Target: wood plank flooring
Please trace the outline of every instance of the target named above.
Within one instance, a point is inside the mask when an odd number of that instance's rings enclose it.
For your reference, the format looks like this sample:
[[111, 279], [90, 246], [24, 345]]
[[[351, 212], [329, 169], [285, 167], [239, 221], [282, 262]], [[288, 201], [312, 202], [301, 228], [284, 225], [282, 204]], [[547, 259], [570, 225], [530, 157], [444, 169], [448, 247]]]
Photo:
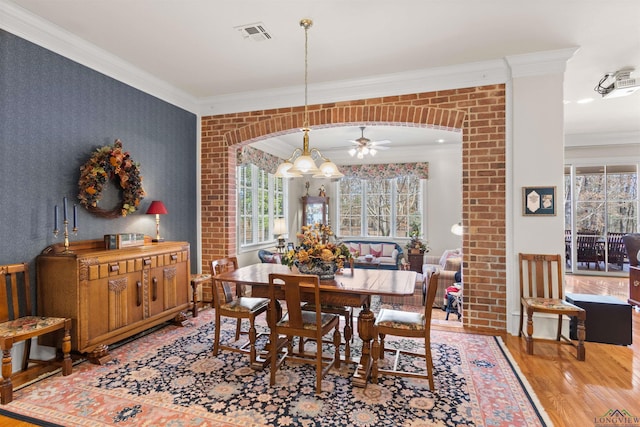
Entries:
[[[633, 311], [632, 315], [633, 329], [633, 344], [629, 346], [621, 346], [586, 342], [586, 361], [582, 362], [576, 360], [574, 347], [552, 341], [536, 342], [533, 356], [526, 355], [523, 338], [509, 335], [503, 337], [507, 346], [519, 368], [525, 376], [554, 425], [559, 427], [592, 426], [596, 424], [595, 419], [603, 415], [611, 409], [625, 410], [634, 416], [640, 416], [640, 312]], [[628, 278], [610, 278], [591, 276], [576, 276], [566, 275], [566, 292], [611, 295], [625, 301], [628, 296]], [[434, 328], [448, 329], [462, 331], [461, 322], [457, 322], [456, 316], [452, 316], [449, 321], [444, 321], [444, 312], [434, 309]], [[0, 416], [0, 427], [30, 427], [34, 424], [23, 422]]]

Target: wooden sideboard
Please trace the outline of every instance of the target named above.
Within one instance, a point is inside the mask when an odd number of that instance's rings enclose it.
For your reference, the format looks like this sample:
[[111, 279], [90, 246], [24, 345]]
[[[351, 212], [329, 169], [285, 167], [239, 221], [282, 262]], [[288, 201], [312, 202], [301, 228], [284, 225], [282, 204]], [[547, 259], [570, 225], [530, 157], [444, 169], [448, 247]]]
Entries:
[[640, 266], [630, 266], [629, 285], [629, 297], [628, 301], [630, 305], [640, 306]]
[[86, 355], [92, 362], [101, 364], [109, 360], [108, 345], [132, 336], [149, 328], [169, 320], [181, 323], [186, 320], [185, 311], [191, 307], [188, 296], [190, 271], [190, 247], [188, 242], [164, 242], [129, 248], [106, 250], [103, 240], [72, 242], [67, 253], [62, 243], [47, 247], [37, 258], [38, 311], [41, 315], [71, 318], [73, 323], [71, 332], [72, 350]]

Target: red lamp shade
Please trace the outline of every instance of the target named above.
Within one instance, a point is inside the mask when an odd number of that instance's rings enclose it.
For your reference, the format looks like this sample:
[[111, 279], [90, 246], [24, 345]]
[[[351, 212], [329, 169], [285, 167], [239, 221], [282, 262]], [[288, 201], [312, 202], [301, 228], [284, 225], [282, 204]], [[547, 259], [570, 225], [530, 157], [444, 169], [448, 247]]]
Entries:
[[160, 237], [159, 226], [160, 220], [158, 215], [164, 214], [168, 214], [168, 212], [162, 201], [152, 201], [152, 202], [146, 212], [146, 214], [156, 214], [156, 238], [151, 240], [154, 242], [161, 242], [165, 240]]
[[162, 201], [152, 201], [152, 202], [146, 212], [146, 214], [168, 214], [168, 212]]

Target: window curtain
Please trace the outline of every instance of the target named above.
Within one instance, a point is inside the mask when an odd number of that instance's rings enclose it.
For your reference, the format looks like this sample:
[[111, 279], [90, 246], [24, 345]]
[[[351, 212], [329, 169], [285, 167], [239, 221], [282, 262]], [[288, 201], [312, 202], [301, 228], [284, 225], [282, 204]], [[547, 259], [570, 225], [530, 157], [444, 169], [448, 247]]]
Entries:
[[340, 166], [339, 169], [347, 177], [353, 177], [363, 179], [381, 178], [386, 179], [395, 178], [399, 176], [415, 176], [421, 179], [428, 179], [428, 174], [429, 166], [428, 162], [423, 162], [419, 163], [407, 163], [385, 164], [368, 164], [358, 165]]
[[248, 146], [245, 146], [237, 151], [237, 164], [240, 166], [251, 164], [255, 165], [260, 169], [265, 171], [271, 174], [275, 174], [279, 165], [282, 161], [282, 159], [252, 147]]

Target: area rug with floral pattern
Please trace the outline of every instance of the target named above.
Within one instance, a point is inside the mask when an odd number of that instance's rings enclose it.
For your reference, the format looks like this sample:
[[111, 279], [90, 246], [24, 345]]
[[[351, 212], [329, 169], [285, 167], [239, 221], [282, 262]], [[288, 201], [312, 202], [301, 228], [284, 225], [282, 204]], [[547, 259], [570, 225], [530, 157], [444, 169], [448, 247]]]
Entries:
[[[269, 386], [269, 369], [258, 371], [249, 369], [247, 355], [225, 351], [214, 357], [211, 351], [215, 327], [213, 310], [205, 310], [186, 327], [169, 325], [111, 350], [112, 361], [100, 366], [85, 361], [75, 365], [72, 375], [65, 377], [58, 374], [40, 380], [15, 392], [13, 402], [2, 406], [1, 414], [18, 418], [26, 415], [36, 425], [93, 426], [319, 426], [544, 426], [551, 423], [511, 361], [500, 339], [490, 336], [432, 330], [432, 347], [435, 369], [435, 390], [431, 391], [426, 380], [387, 376], [363, 389], [353, 386], [350, 379], [355, 365], [344, 363], [339, 370], [330, 371], [322, 382], [322, 394], [315, 395], [315, 369], [313, 365], [286, 362], [278, 372], [276, 386]], [[387, 347], [400, 346], [414, 350], [424, 346], [420, 340], [388, 339]], [[223, 321], [222, 336], [224, 340], [233, 340], [234, 323]], [[424, 369], [424, 359], [407, 359], [402, 362], [410, 369]], [[266, 331], [266, 325], [260, 324], [260, 331]], [[358, 340], [352, 346], [358, 348]]]

